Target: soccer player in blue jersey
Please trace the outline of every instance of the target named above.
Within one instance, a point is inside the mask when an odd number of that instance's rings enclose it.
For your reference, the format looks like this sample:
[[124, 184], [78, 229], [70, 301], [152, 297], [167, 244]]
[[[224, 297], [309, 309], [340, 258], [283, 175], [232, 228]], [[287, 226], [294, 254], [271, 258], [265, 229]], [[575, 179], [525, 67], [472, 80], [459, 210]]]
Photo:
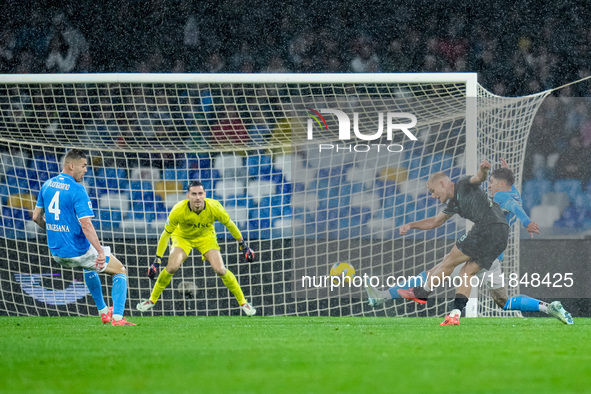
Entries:
[[[503, 286], [501, 264], [504, 257], [503, 252], [492, 265], [489, 270], [482, 269], [477, 274], [480, 280], [485, 280], [495, 302], [500, 307], [506, 310], [535, 311], [543, 312], [555, 317], [565, 324], [573, 324], [572, 317], [564, 309], [559, 301], [555, 301], [550, 304], [522, 295], [509, 299], [506, 290]], [[505, 160], [501, 159], [502, 167], [492, 172], [490, 177], [489, 188], [494, 201], [498, 203], [505, 215], [507, 222], [511, 226], [519, 219], [530, 235], [539, 234], [539, 228], [537, 224], [529, 219], [522, 207], [520, 195], [514, 185], [514, 177]], [[459, 275], [463, 278], [461, 287], [457, 289], [458, 295], [454, 304], [458, 304], [441, 325], [459, 325], [459, 316], [469, 296], [471, 289], [469, 284], [470, 272], [474, 271], [474, 262], [469, 261], [461, 269]], [[380, 291], [370, 286], [366, 287], [369, 297], [370, 306], [379, 306], [388, 299], [399, 298], [398, 289], [404, 289], [421, 285], [429, 274], [424, 271], [403, 286], [395, 286], [385, 291]]]
[[[46, 181], [41, 188], [33, 215], [33, 219], [41, 228], [46, 230], [49, 249], [54, 260], [63, 267], [83, 267], [85, 282], [95, 302], [103, 323], [115, 326], [124, 325], [135, 326], [123, 318], [123, 314], [127, 295], [127, 279], [126, 270], [122, 263], [110, 252], [110, 248], [101, 245], [91, 220], [94, 215], [88, 194], [81, 182], [87, 170], [86, 154], [78, 149], [72, 149], [65, 156], [63, 171], [57, 176]], [[113, 276], [112, 294], [113, 308], [107, 307], [103, 296], [101, 282], [98, 273], [103, 272]]]

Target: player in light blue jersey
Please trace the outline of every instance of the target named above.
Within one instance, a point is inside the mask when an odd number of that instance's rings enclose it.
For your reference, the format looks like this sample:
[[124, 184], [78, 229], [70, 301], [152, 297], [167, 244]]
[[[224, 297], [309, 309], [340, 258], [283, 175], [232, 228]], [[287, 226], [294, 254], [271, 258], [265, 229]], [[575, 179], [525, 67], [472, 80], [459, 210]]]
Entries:
[[[480, 280], [485, 280], [495, 303], [505, 310], [514, 310], [543, 312], [555, 317], [565, 324], [574, 324], [571, 315], [564, 309], [559, 301], [555, 301], [549, 304], [539, 300], [528, 297], [524, 295], [508, 298], [504, 283], [501, 265], [504, 258], [503, 252], [493, 264], [489, 270], [482, 270], [477, 274]], [[505, 160], [501, 159], [502, 167], [492, 172], [490, 177], [489, 188], [494, 201], [498, 203], [506, 217], [507, 222], [511, 226], [519, 219], [530, 235], [539, 234], [539, 226], [531, 220], [523, 209], [520, 195], [514, 184], [514, 177]], [[473, 262], [468, 262], [462, 266], [458, 276], [463, 278], [461, 287], [457, 288], [456, 299], [454, 303], [454, 309], [446, 318], [442, 325], [459, 325], [459, 317], [469, 297], [471, 289], [469, 284], [470, 272], [474, 272]], [[396, 290], [410, 288], [422, 284], [428, 276], [428, 272], [424, 271], [402, 286], [395, 286], [385, 291], [381, 291], [366, 285], [366, 289], [368, 293], [370, 306], [379, 306], [388, 299], [401, 297]]]
[[[136, 325], [125, 320], [123, 315], [127, 294], [127, 279], [126, 270], [122, 263], [110, 252], [110, 248], [101, 245], [91, 220], [94, 216], [92, 205], [87, 192], [81, 182], [87, 170], [87, 161], [85, 153], [78, 149], [72, 149], [65, 156], [63, 171], [57, 176], [46, 181], [41, 188], [33, 215], [33, 219], [42, 229], [46, 230], [48, 246], [54, 261], [65, 267], [81, 267], [84, 271], [85, 282], [95, 302], [103, 323], [114, 325]], [[113, 308], [106, 307], [99, 275], [100, 271], [113, 276], [112, 296]]]

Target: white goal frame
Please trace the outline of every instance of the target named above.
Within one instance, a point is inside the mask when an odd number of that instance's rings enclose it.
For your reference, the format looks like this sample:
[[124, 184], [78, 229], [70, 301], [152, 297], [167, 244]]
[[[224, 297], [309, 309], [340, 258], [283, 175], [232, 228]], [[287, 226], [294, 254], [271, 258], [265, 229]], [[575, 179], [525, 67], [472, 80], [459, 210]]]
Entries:
[[[155, 84], [173, 84], [177, 83], [190, 84], [194, 83], [231, 84], [279, 84], [300, 83], [304, 84], [355, 83], [452, 83], [465, 84], [466, 108], [466, 116], [465, 169], [467, 174], [476, 173], [478, 166], [478, 96], [479, 87], [476, 73], [386, 73], [334, 74], [207, 74], [154, 74], [132, 73], [101, 73], [97, 74], [0, 74], [0, 83], [9, 84], [72, 84], [115, 83], [138, 84], [144, 83]], [[478, 317], [478, 289], [474, 289], [466, 310], [466, 317]], [[470, 224], [467, 220], [465, 227], [469, 228]]]

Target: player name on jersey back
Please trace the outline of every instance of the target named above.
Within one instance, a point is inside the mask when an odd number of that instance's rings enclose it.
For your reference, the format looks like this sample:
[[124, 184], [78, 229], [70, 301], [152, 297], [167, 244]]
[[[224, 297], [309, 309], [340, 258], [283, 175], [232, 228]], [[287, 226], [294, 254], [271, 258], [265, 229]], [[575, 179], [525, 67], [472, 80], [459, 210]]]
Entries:
[[64, 190], [69, 190], [70, 186], [70, 184], [54, 181], [50, 180], [49, 182], [48, 180], [48, 187], [51, 187]]
[[46, 223], [46, 230], [52, 231], [63, 232], [70, 232], [70, 230], [68, 226], [66, 225], [61, 225]]

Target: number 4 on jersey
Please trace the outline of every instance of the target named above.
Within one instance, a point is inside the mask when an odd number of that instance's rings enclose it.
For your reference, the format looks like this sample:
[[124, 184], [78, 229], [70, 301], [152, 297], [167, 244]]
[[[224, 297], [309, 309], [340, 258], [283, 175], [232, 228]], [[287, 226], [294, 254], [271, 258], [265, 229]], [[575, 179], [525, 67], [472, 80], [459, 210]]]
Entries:
[[57, 222], [59, 219], [60, 212], [61, 212], [59, 208], [59, 199], [60, 191], [57, 191], [53, 197], [48, 207], [49, 212], [54, 214], [54, 217]]

